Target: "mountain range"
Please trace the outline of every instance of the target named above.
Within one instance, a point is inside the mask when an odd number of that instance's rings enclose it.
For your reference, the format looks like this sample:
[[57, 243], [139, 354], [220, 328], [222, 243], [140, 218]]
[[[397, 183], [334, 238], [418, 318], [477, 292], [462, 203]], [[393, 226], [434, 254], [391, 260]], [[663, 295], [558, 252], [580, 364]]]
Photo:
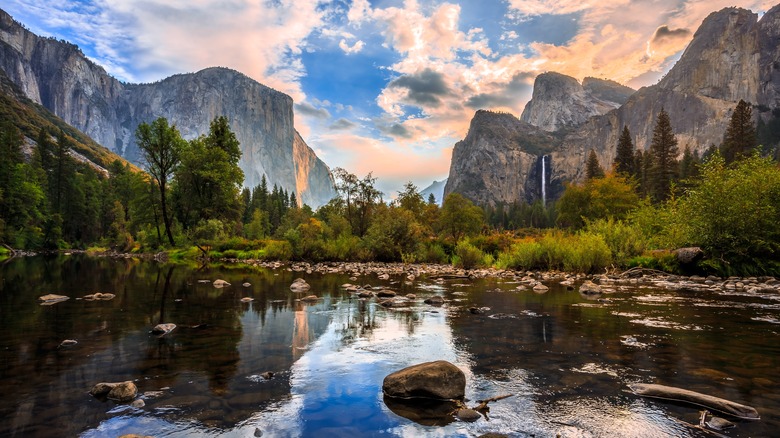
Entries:
[[315, 208], [327, 202], [336, 195], [333, 178], [328, 168], [315, 154], [294, 128], [293, 98], [263, 85], [236, 71], [224, 68], [210, 68], [194, 73], [176, 75], [151, 84], [134, 84], [122, 83], [86, 57], [77, 46], [66, 42], [33, 34], [4, 11], [0, 10], [0, 70], [33, 102], [41, 105], [103, 146], [136, 164], [142, 164], [134, 133], [139, 123], [149, 123], [159, 117], [165, 117], [178, 128], [184, 138], [191, 139], [208, 132], [209, 124], [215, 117], [226, 116], [241, 145], [242, 155], [239, 164], [245, 174], [244, 187], [255, 187], [265, 175], [269, 185], [276, 185], [296, 195], [297, 199]]

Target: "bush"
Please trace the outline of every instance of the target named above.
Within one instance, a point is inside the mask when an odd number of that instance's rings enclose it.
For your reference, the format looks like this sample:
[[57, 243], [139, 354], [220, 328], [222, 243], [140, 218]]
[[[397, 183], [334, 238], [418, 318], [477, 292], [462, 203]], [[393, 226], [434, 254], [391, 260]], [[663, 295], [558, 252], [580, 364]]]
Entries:
[[293, 253], [293, 249], [290, 243], [286, 241], [274, 240], [268, 240], [262, 254], [262, 258], [266, 260], [289, 261], [292, 257]]
[[485, 256], [483, 252], [473, 245], [467, 240], [462, 240], [456, 245], [453, 260], [453, 264], [458, 267], [466, 269], [472, 269], [479, 266], [483, 261]]
[[563, 266], [566, 271], [581, 272], [593, 272], [608, 267], [613, 259], [609, 248], [602, 237], [603, 236], [585, 232], [581, 232], [572, 238], [564, 253]]
[[620, 266], [625, 267], [630, 259], [644, 253], [648, 245], [648, 240], [645, 235], [637, 225], [626, 221], [609, 218], [588, 222], [586, 228], [587, 232], [593, 234], [601, 236], [604, 241], [607, 245], [612, 255], [613, 262]]
[[526, 239], [513, 245], [508, 251], [500, 253], [496, 262], [496, 266], [501, 269], [528, 270], [538, 268], [542, 266], [542, 249], [541, 244], [533, 239]]
[[417, 250], [415, 252], [415, 261], [421, 263], [426, 263], [445, 264], [449, 262], [449, 257], [443, 246], [438, 242], [435, 241], [431, 242], [418, 244]]

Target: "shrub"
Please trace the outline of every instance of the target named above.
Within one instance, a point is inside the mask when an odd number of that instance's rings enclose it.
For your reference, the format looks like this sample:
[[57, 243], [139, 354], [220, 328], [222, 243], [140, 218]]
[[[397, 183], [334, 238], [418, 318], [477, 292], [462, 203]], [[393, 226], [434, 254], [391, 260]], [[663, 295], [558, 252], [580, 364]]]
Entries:
[[611, 262], [612, 258], [610, 250], [602, 236], [586, 232], [581, 232], [571, 238], [564, 253], [563, 266], [566, 271], [583, 272], [594, 272], [609, 266]]
[[289, 242], [277, 240], [268, 240], [263, 251], [262, 258], [268, 260], [288, 261], [292, 258], [293, 250]]
[[462, 240], [456, 245], [454, 253], [453, 262], [454, 265], [465, 269], [471, 269], [477, 267], [482, 263], [485, 256], [483, 252], [473, 245], [467, 240]]
[[593, 234], [601, 236], [611, 252], [614, 263], [621, 266], [626, 266], [630, 258], [642, 255], [647, 248], [648, 240], [637, 225], [626, 221], [609, 218], [588, 222], [586, 228], [587, 232]]
[[501, 252], [498, 257], [496, 264], [498, 268], [503, 269], [528, 270], [537, 268], [542, 265], [542, 249], [541, 244], [533, 239], [525, 239], [513, 245], [507, 252]]
[[449, 257], [443, 246], [438, 242], [435, 241], [431, 242], [418, 244], [417, 250], [415, 252], [415, 261], [422, 263], [428, 263], [445, 264], [449, 262]]

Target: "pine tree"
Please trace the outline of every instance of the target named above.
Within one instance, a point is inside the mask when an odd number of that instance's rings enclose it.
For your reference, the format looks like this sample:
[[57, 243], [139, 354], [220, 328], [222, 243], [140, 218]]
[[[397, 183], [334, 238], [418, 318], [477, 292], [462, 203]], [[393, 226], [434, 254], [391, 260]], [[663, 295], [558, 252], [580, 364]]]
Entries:
[[633, 166], [635, 170], [635, 174], [637, 181], [637, 190], [640, 195], [643, 196], [647, 195], [646, 188], [646, 173], [645, 162], [646, 154], [641, 150], [637, 149], [634, 155]]
[[671, 186], [672, 182], [677, 176], [677, 157], [678, 153], [677, 140], [672, 129], [669, 117], [662, 107], [657, 119], [653, 133], [653, 137], [649, 151], [652, 158], [652, 165], [649, 170], [648, 179], [648, 188], [650, 196], [653, 200], [658, 202], [666, 200], [671, 195]]
[[616, 172], [626, 175], [633, 176], [637, 173], [634, 166], [634, 147], [628, 127], [624, 125], [623, 130], [617, 144], [615, 161], [613, 166]]
[[724, 135], [724, 139], [721, 148], [723, 156], [728, 164], [748, 155], [757, 145], [757, 140], [756, 127], [753, 125], [751, 105], [740, 99], [733, 113], [728, 127]]
[[596, 178], [604, 178], [605, 174], [604, 170], [600, 164], [597, 156], [594, 150], [591, 148], [586, 164], [586, 180], [590, 180]]
[[428, 200], [428, 204], [432, 205], [436, 203], [435, 196], [433, 193], [429, 193]]

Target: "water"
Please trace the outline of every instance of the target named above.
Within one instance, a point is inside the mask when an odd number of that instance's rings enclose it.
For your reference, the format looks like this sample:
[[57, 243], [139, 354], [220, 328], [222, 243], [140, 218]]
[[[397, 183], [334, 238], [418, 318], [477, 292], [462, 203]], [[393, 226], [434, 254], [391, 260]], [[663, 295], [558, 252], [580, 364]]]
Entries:
[[[780, 426], [780, 294], [677, 292], [644, 288], [625, 288], [594, 301], [552, 283], [546, 294], [514, 290], [518, 283], [509, 279], [439, 281], [423, 277], [411, 283], [395, 278], [384, 282], [369, 274], [351, 283], [385, 286], [418, 296], [410, 307], [390, 310], [377, 305], [375, 300], [362, 301], [339, 288], [349, 277], [232, 266], [199, 269], [141, 261], [65, 257], [16, 259], [0, 266], [0, 392], [0, 437], [52, 436], [113, 437], [128, 433], [162, 436], [253, 436], [258, 429], [265, 436], [476, 436], [490, 431], [516, 436], [609, 437], [708, 436], [684, 423], [698, 423], [697, 408], [638, 398], [626, 390], [632, 382], [660, 383], [715, 395], [755, 407], [763, 418], [756, 422], [740, 422], [725, 435], [732, 437], [774, 436]], [[426, 426], [396, 414], [383, 400], [380, 386], [385, 375], [411, 364], [438, 359], [452, 361], [467, 374], [467, 404], [474, 406], [477, 400], [511, 393], [512, 397], [491, 403], [488, 418], [472, 423], [444, 420], [445, 426]], [[96, 399], [87, 393], [96, 382], [135, 380], [146, 406], [139, 408]], [[305, 278], [321, 301], [304, 305], [288, 287], [295, 277]], [[160, 339], [148, 332], [157, 322], [176, 322], [177, 329]], [[40, 306], [37, 297], [55, 292], [72, 298], [51, 306]], [[115, 293], [112, 301], [84, 301], [75, 298], [95, 292]], [[433, 294], [451, 300], [443, 307], [426, 306], [422, 301]], [[233, 284], [221, 290], [199, 281], [221, 278]], [[57, 348], [64, 338], [80, 342], [72, 348]], [[482, 315], [468, 312], [472, 306], [489, 308]], [[261, 376], [266, 370], [276, 373], [269, 381]], [[239, 299], [249, 296], [255, 300], [244, 304]]]
[[542, 155], [542, 169], [541, 190], [542, 196], [543, 206], [546, 206], [546, 167], [545, 162], [546, 156]]

